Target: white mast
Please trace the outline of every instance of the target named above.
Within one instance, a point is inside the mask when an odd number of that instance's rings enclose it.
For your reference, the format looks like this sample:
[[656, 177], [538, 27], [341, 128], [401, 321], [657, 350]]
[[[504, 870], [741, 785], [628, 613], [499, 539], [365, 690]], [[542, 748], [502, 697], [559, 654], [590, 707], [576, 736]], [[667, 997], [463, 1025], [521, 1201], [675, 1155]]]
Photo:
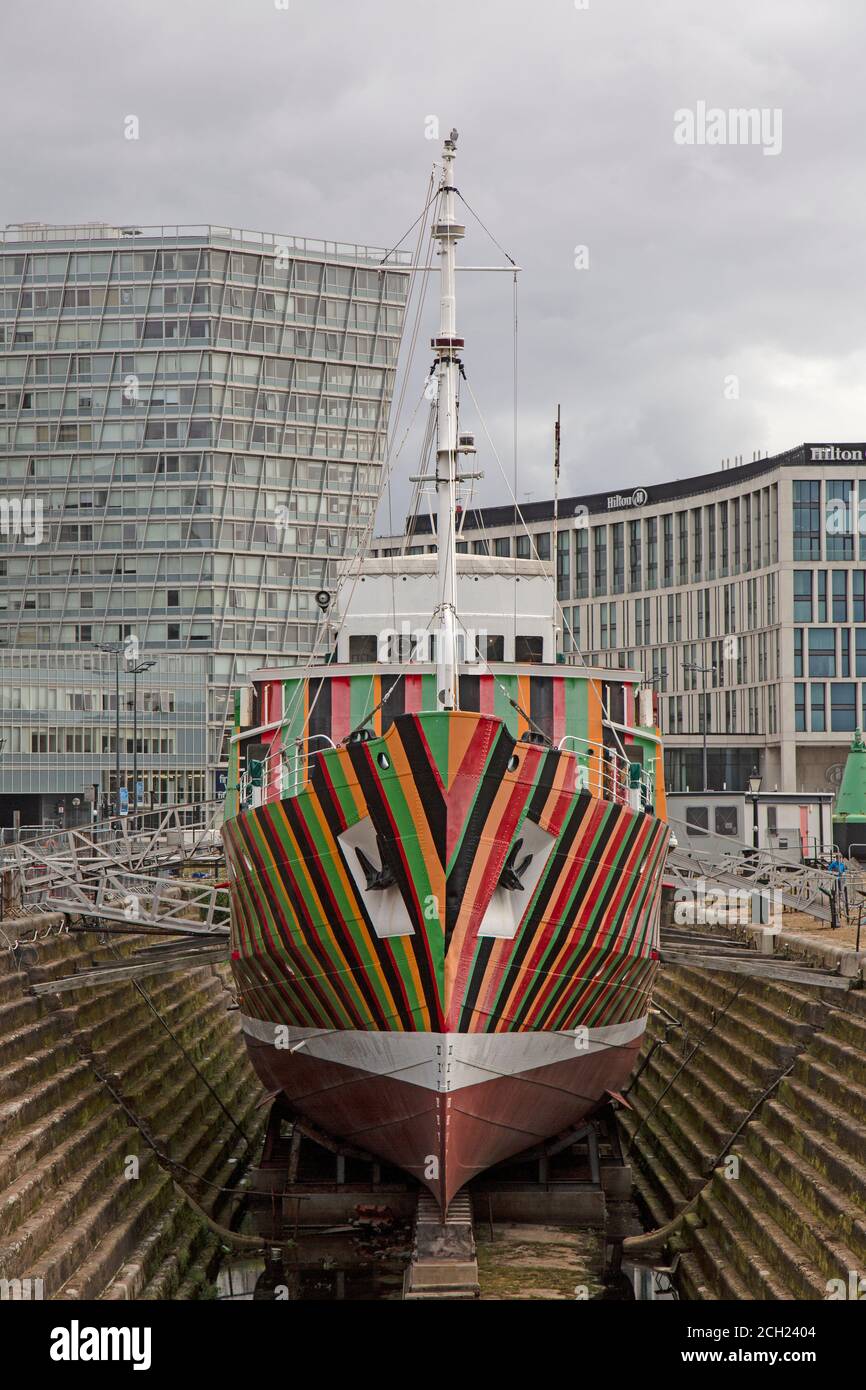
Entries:
[[457, 650], [456, 561], [455, 513], [457, 473], [457, 376], [459, 369], [459, 353], [465, 341], [456, 335], [456, 242], [465, 235], [465, 227], [454, 220], [455, 190], [452, 181], [452, 168], [456, 153], [457, 131], [453, 129], [444, 143], [438, 219], [432, 230], [439, 245], [440, 265], [440, 332], [432, 341], [437, 360], [436, 367], [438, 381], [436, 479], [437, 489], [438, 615], [440, 619], [436, 642], [437, 686], [437, 708], [458, 709], [459, 691]]

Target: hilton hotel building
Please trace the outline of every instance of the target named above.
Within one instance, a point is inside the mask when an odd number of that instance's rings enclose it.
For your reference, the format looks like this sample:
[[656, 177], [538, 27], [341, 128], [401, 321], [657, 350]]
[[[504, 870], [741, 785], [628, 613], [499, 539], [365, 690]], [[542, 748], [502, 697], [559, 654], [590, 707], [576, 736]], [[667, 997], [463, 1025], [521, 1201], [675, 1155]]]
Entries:
[[[458, 550], [553, 560], [567, 661], [585, 658], [589, 664], [641, 670], [658, 695], [668, 786], [675, 792], [702, 788], [702, 745], [706, 720], [709, 786], [713, 789], [744, 790], [753, 767], [762, 774], [764, 791], [831, 791], [839, 777], [854, 730], [866, 721], [866, 444], [806, 443], [775, 456], [666, 484], [560, 499], [556, 526], [552, 501], [527, 503], [517, 517], [513, 504], [465, 512]], [[428, 549], [431, 518], [418, 516], [406, 537], [381, 538], [379, 554]]]

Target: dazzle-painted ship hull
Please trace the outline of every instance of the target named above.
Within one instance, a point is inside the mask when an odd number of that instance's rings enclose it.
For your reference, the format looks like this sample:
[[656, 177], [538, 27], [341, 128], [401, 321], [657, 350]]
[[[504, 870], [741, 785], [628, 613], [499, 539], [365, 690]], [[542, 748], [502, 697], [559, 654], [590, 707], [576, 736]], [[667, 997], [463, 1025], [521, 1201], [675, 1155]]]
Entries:
[[291, 797], [266, 786], [260, 804], [240, 808], [224, 827], [233, 905], [233, 961], [247, 1045], [262, 1082], [318, 1127], [408, 1171], [428, 1186], [444, 1206], [476, 1173], [573, 1125], [627, 1081], [641, 1044], [655, 969], [661, 876], [668, 831], [652, 804], [616, 789], [616, 780], [604, 777], [602, 748], [582, 754], [515, 738], [503, 718], [469, 711], [400, 713], [383, 734], [311, 755], [300, 787]]

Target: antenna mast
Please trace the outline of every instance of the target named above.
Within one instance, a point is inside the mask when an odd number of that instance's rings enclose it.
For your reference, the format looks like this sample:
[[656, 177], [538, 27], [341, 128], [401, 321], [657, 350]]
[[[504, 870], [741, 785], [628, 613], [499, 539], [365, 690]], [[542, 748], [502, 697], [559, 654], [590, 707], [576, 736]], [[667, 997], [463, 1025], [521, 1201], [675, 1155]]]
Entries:
[[[557, 626], [557, 620], [561, 611], [558, 598], [559, 576], [558, 549], [558, 506], [560, 463], [560, 406], [558, 403], [554, 434], [554, 502], [553, 525], [553, 577], [554, 605], [553, 609], [554, 631]], [[563, 629], [562, 636], [563, 650], [565, 645]]]
[[436, 648], [437, 682], [437, 707], [443, 710], [459, 708], [459, 689], [457, 649], [456, 556], [455, 516], [457, 473], [457, 385], [460, 363], [458, 354], [465, 344], [456, 329], [456, 242], [465, 235], [465, 227], [454, 220], [455, 190], [452, 177], [452, 168], [456, 153], [457, 130], [452, 130], [444, 145], [439, 215], [431, 231], [439, 246], [440, 266], [440, 319], [438, 336], [432, 339], [438, 383], [436, 476], [437, 494], [438, 612], [440, 619]]

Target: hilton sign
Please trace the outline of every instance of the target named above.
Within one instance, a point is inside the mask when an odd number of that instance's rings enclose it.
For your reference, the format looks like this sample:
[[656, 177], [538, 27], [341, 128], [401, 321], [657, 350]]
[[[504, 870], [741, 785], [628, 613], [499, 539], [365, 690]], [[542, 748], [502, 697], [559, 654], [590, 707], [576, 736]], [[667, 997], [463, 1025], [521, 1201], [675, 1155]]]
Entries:
[[616, 510], [626, 508], [644, 506], [648, 500], [647, 490], [643, 488], [637, 488], [630, 494], [615, 494], [607, 496], [607, 510]]
[[864, 458], [864, 447], [848, 447], [836, 445], [810, 446], [811, 462], [862, 462]]

